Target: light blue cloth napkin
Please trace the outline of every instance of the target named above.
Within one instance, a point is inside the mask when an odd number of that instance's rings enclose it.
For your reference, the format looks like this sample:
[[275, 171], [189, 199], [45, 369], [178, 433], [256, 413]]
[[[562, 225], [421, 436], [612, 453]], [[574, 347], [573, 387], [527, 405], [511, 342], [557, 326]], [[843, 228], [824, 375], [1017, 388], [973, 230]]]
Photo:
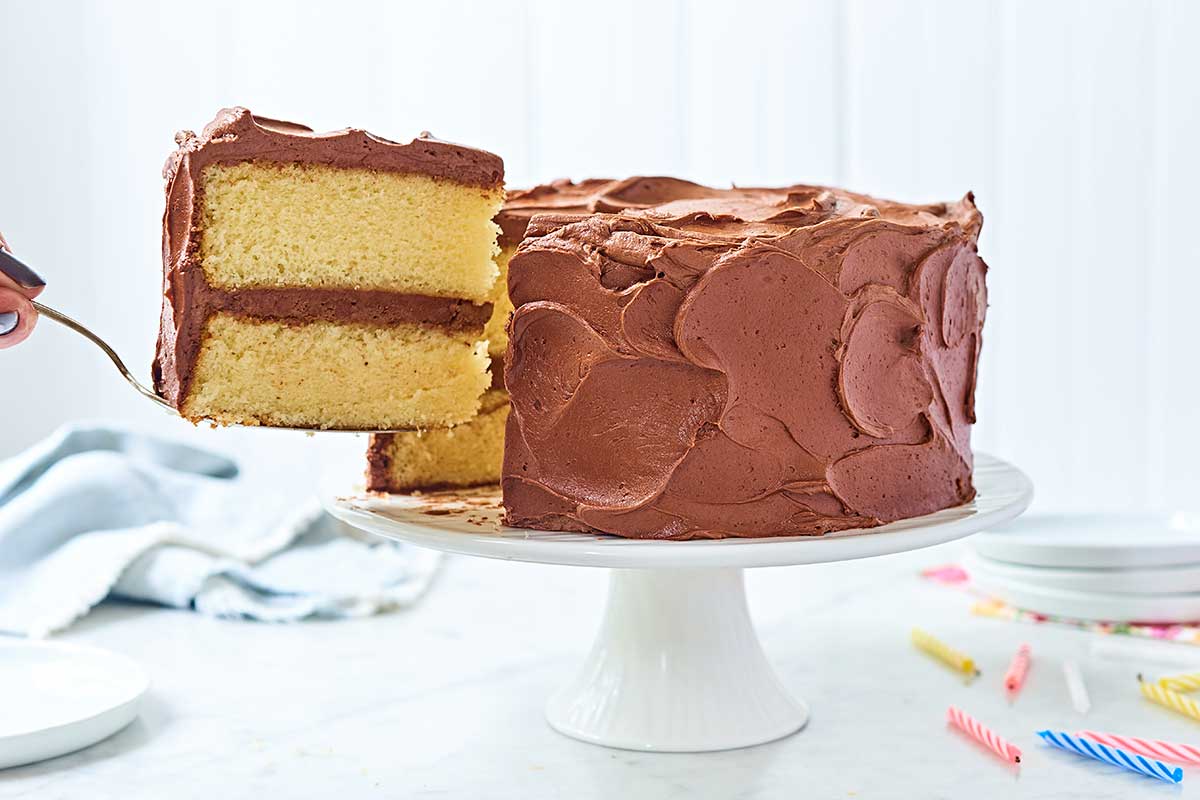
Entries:
[[439, 562], [438, 553], [397, 543], [366, 541], [323, 512], [314, 497], [300, 497], [286, 486], [254, 485], [239, 477], [237, 464], [223, 456], [144, 434], [97, 426], [67, 426], [23, 453], [0, 464], [0, 632], [41, 637], [65, 628], [108, 596], [152, 602], [218, 616], [281, 622], [311, 617], [362, 616], [413, 603], [427, 590]]

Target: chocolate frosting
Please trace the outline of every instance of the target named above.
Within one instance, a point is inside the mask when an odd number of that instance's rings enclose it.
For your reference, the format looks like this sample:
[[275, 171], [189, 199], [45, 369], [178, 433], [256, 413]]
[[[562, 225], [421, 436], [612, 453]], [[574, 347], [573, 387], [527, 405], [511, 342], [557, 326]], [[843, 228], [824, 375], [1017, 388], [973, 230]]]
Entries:
[[908, 205], [823, 187], [713, 189], [669, 178], [635, 178], [606, 186], [587, 201], [593, 208], [623, 208], [618, 214], [535, 213], [509, 269], [509, 291], [515, 305], [504, 379], [511, 398], [503, 482], [507, 522], [529, 528], [604, 532], [642, 538], [806, 535], [870, 526], [959, 504], [972, 498], [970, 428], [974, 420], [974, 387], [986, 303], [984, 263], [975, 251], [982, 220], [970, 194], [956, 204]]
[[168, 159], [164, 168], [167, 201], [163, 222], [164, 299], [157, 350], [152, 370], [156, 392], [179, 409], [187, 396], [206, 318], [216, 312], [295, 323], [317, 320], [384, 324], [411, 323], [459, 330], [482, 329], [491, 312], [491, 304], [475, 306], [470, 301], [389, 292], [291, 287], [245, 289], [234, 292], [217, 290], [206, 283], [200, 263], [202, 172], [209, 164], [254, 161], [315, 164], [425, 175], [457, 183], [494, 189], [503, 185], [503, 164], [499, 156], [480, 150], [439, 140], [426, 133], [406, 144], [393, 142], [356, 128], [317, 134], [304, 125], [256, 116], [243, 107], [222, 109], [198, 136], [189, 130], [176, 134], [177, 149]]
[[577, 184], [565, 178], [530, 189], [507, 191], [505, 203], [494, 221], [502, 228], [499, 243], [501, 248], [514, 247], [522, 241], [529, 220], [536, 214], [557, 212], [583, 214], [600, 210], [597, 205], [607, 188], [617, 182], [606, 179], [590, 179]]

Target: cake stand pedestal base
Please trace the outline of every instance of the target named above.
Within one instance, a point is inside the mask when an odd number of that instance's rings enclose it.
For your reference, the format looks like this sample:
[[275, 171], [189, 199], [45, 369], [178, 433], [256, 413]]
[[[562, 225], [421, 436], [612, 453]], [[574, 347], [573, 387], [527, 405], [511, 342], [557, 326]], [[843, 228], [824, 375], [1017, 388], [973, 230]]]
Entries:
[[797, 732], [808, 720], [808, 708], [787, 691], [768, 662], [754, 629], [747, 606], [742, 568], [710, 568], [706, 569], [612, 569], [606, 611], [597, 639], [575, 679], [550, 699], [546, 712], [550, 725], [563, 734], [589, 742], [624, 749], [667, 752], [693, 752], [723, 750], [760, 744]]

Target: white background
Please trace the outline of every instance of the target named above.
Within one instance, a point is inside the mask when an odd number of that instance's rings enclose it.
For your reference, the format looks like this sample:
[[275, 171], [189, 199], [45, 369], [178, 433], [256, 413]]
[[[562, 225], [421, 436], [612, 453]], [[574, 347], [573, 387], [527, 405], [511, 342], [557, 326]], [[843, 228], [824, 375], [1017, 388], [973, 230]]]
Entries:
[[[93, 325], [145, 376], [152, 356], [160, 299], [161, 168], [177, 128], [201, 128], [219, 107], [235, 104], [325, 130], [354, 125], [400, 140], [424, 130], [501, 153], [512, 187], [554, 178], [666, 173], [717, 184], [829, 182], [906, 201], [950, 200], [974, 189], [986, 219], [980, 251], [992, 269], [975, 447], [1017, 462], [1034, 477], [1040, 509], [1200, 506], [1200, 356], [1200, 239], [1193, 196], [1200, 181], [1200, 2], [880, 1], [509, 3], [260, 2], [142, 3], [0, 1], [0, 231], [50, 282], [44, 301]], [[277, 432], [201, 431], [166, 417], [126, 388], [98, 350], [45, 322], [26, 345], [0, 354], [0, 458], [15, 452], [69, 419], [118, 418], [250, 454], [356, 449], [362, 443], [342, 436], [333, 444]]]

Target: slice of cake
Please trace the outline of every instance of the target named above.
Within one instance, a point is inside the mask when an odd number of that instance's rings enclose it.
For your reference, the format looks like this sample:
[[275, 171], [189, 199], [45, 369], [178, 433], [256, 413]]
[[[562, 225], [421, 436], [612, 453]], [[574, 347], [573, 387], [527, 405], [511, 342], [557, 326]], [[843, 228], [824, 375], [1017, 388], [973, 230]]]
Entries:
[[244, 108], [224, 109], [198, 136], [184, 131], [166, 167], [167, 205], [164, 221], [164, 305], [154, 370], [155, 390], [190, 420], [208, 419], [223, 424], [375, 430], [445, 426], [473, 419], [490, 384], [485, 328], [492, 313], [498, 228], [493, 220], [503, 200], [503, 163], [496, 155], [423, 136], [408, 143], [395, 143], [354, 128], [320, 135], [303, 126], [256, 117]]
[[[507, 425], [502, 484], [507, 523], [515, 526], [672, 539], [806, 535], [873, 526], [963, 503], [974, 496], [970, 439], [978, 358], [986, 304], [985, 267], [975, 248], [982, 221], [970, 194], [956, 204], [908, 205], [822, 187], [717, 190], [686, 183], [634, 179], [621, 193], [647, 202], [613, 214], [534, 216], [509, 267], [509, 293], [514, 306], [505, 379], [512, 406]], [[670, 187], [670, 196], [654, 203], [654, 186]]]

